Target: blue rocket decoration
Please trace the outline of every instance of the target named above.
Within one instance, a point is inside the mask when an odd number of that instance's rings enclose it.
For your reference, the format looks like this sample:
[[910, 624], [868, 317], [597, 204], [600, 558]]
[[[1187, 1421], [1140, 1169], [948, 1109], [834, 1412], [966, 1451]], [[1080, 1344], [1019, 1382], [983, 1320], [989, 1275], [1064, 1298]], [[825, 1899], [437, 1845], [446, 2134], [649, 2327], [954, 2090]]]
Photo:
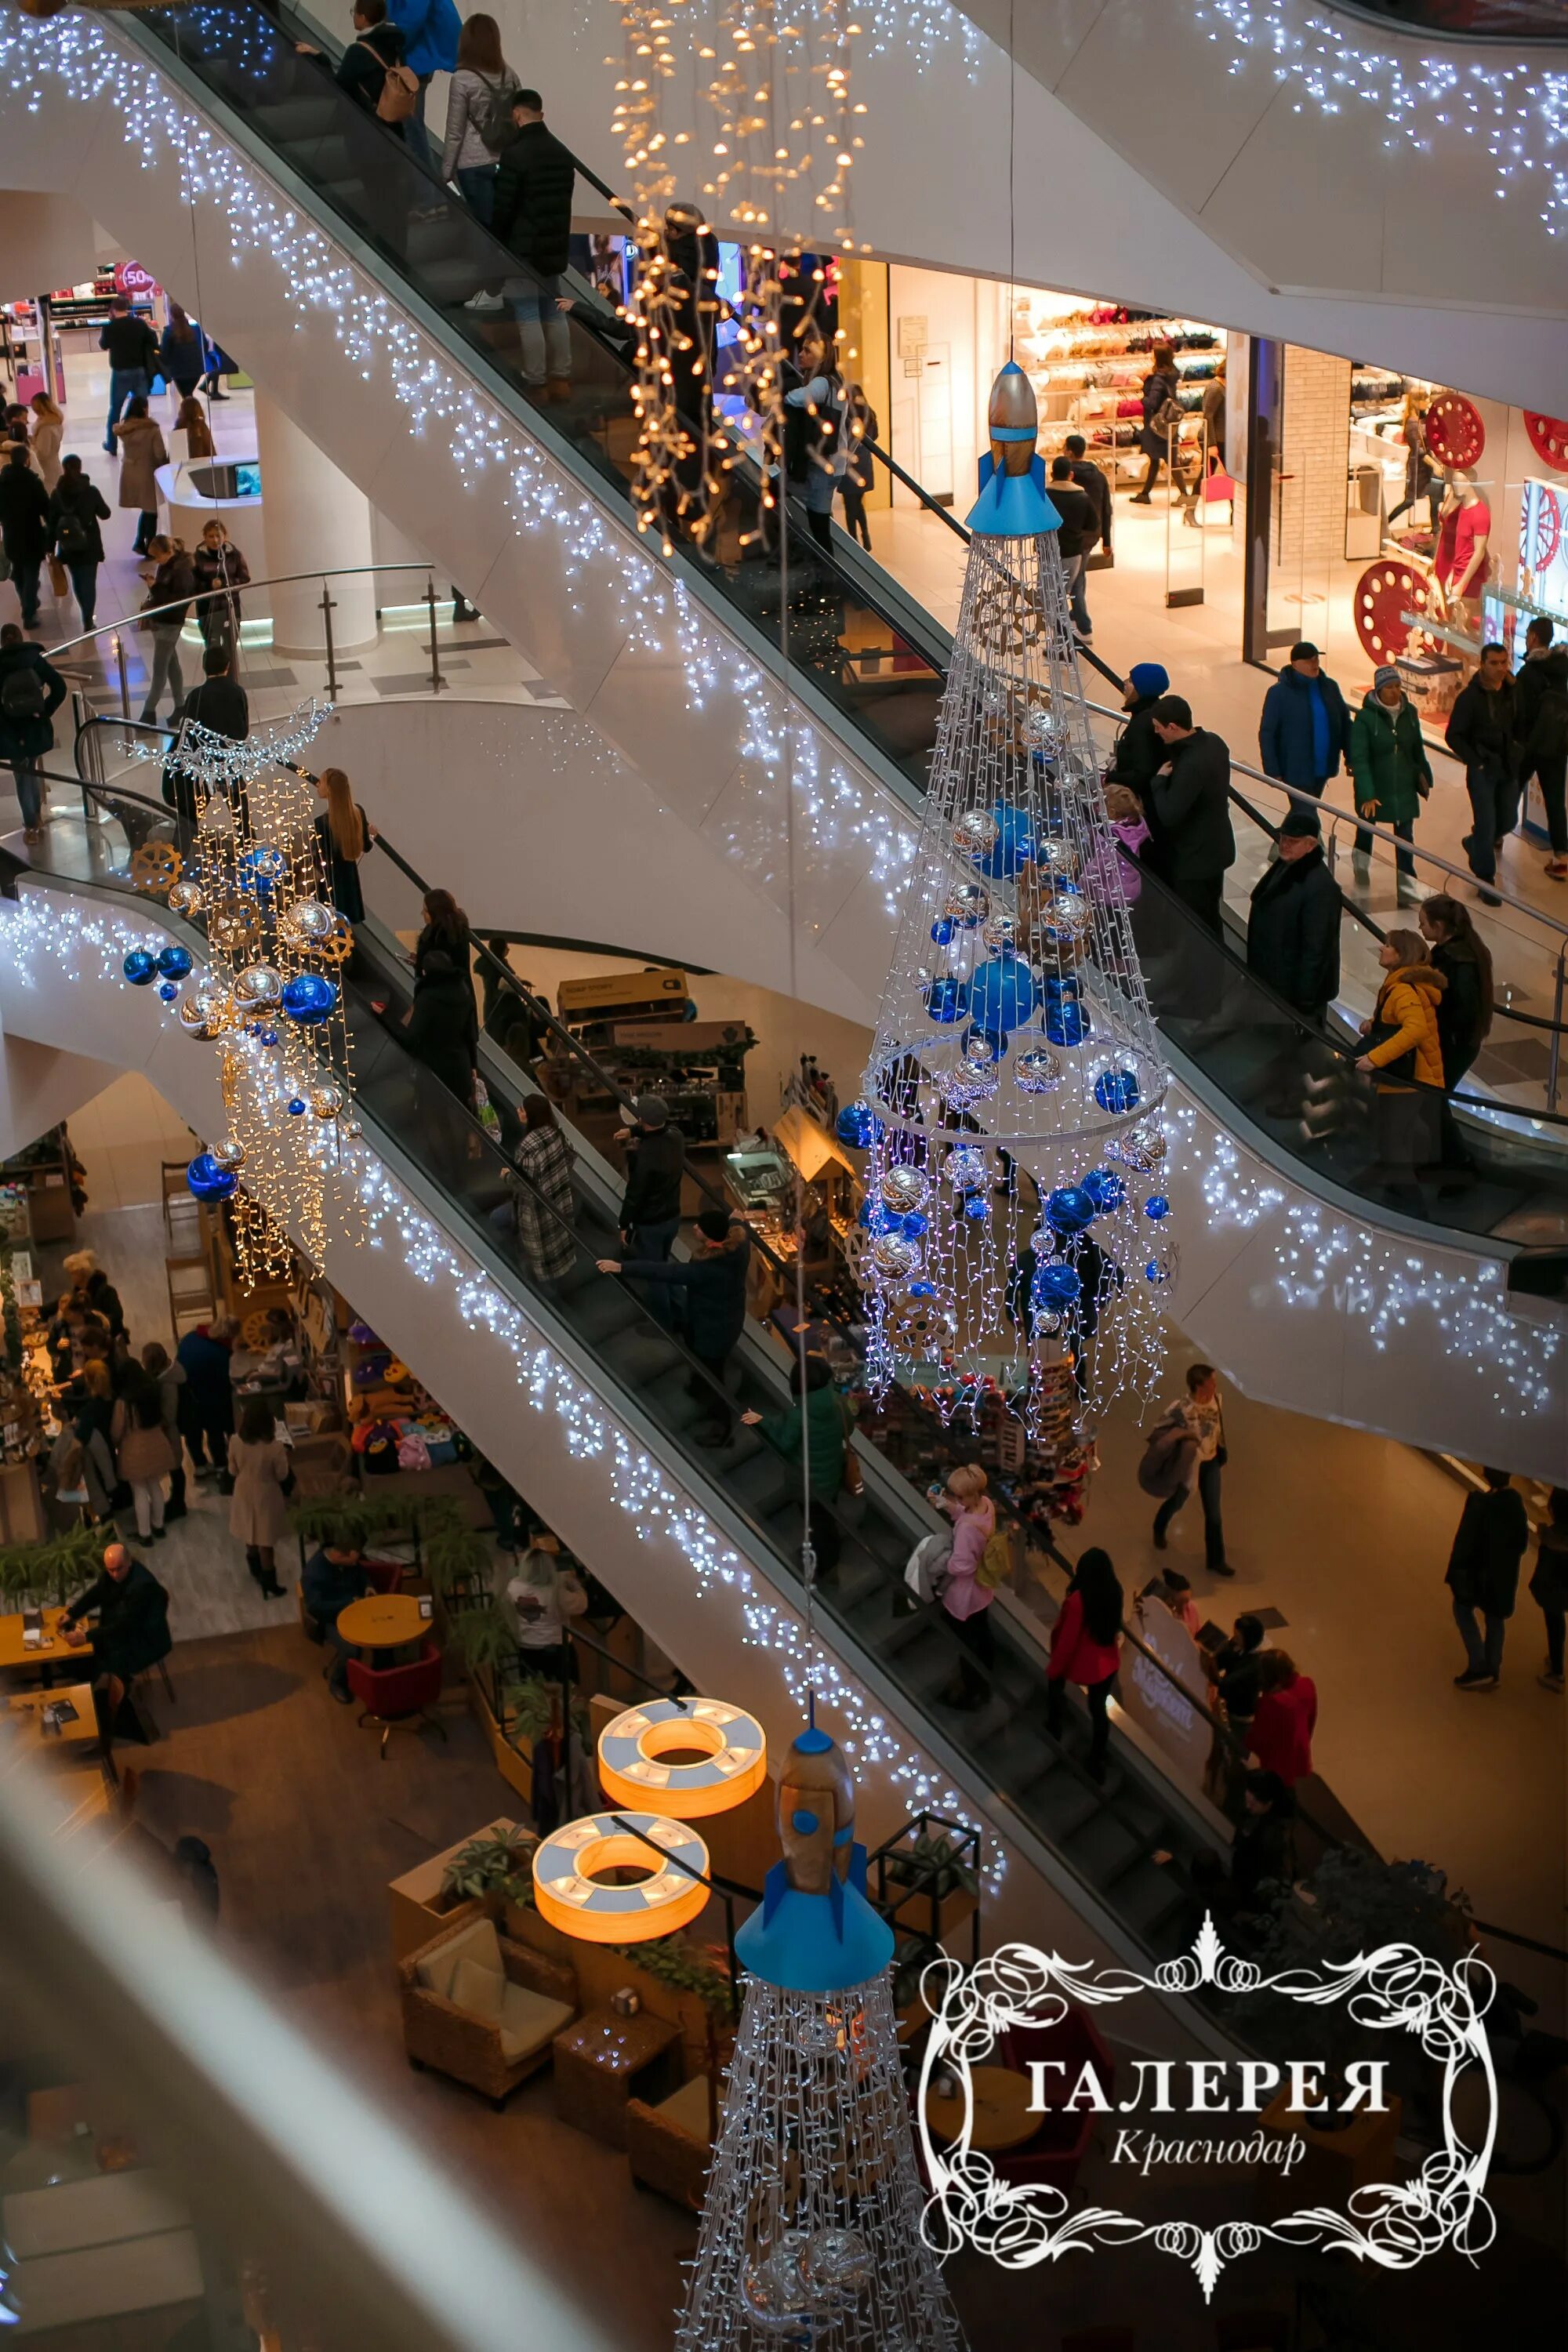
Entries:
[[980, 495], [966, 520], [971, 532], [992, 537], [1024, 538], [1059, 529], [1061, 518], [1047, 492], [1045, 465], [1036, 449], [1038, 426], [1037, 403], [1028, 378], [1015, 362], [1006, 362], [993, 384], [988, 414], [990, 448], [979, 461]]
[[735, 1935], [736, 1954], [751, 1974], [786, 1991], [830, 1992], [865, 1982], [887, 1968], [895, 1949], [892, 1930], [867, 1900], [867, 1850], [854, 1839], [854, 1785], [847, 1763], [834, 1741], [813, 1724], [797, 1737], [784, 1760], [778, 1789], [778, 1823], [784, 1857], [766, 1875], [762, 1904]]

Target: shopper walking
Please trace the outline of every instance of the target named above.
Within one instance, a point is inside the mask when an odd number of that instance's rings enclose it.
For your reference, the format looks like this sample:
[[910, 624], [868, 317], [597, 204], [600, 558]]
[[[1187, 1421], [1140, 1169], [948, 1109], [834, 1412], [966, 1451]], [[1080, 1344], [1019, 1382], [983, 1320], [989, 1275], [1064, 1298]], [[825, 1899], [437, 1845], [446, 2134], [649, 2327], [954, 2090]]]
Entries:
[[683, 1132], [670, 1122], [668, 1107], [661, 1097], [649, 1094], [637, 1098], [634, 1126], [618, 1132], [616, 1139], [628, 1144], [628, 1176], [619, 1217], [621, 1233], [633, 1258], [662, 1261], [668, 1258], [681, 1221], [686, 1146]]
[[153, 643], [147, 688], [141, 717], [145, 724], [156, 719], [157, 704], [166, 684], [170, 694], [172, 713], [177, 710], [185, 691], [178, 648], [195, 583], [193, 567], [182, 541], [159, 533], [150, 540], [146, 551], [152, 561], [145, 626]]
[[276, 1575], [276, 1547], [289, 1538], [290, 1529], [286, 1494], [293, 1480], [286, 1447], [278, 1440], [273, 1405], [264, 1397], [249, 1398], [242, 1406], [237, 1431], [228, 1441], [227, 1465], [233, 1483], [229, 1527], [231, 1535], [245, 1546], [247, 1569], [266, 1599], [282, 1597], [283, 1589]]
[[32, 457], [47, 492], [52, 495], [60, 478], [64, 414], [47, 392], [41, 390], [31, 398], [30, 408], [33, 420], [31, 436]]
[[1092, 1731], [1087, 1769], [1096, 1781], [1104, 1780], [1110, 1737], [1108, 1703], [1119, 1667], [1124, 1602], [1123, 1591], [1109, 1553], [1092, 1547], [1079, 1556], [1052, 1639], [1047, 1669], [1046, 1728], [1053, 1739], [1060, 1740], [1064, 1725], [1067, 1683], [1071, 1681], [1084, 1690]]
[[195, 581], [198, 592], [197, 622], [205, 642], [210, 646], [218, 641], [237, 644], [243, 612], [240, 591], [252, 582], [244, 552], [230, 540], [226, 525], [216, 516], [204, 523], [199, 542], [191, 558]]
[[1258, 1668], [1259, 1696], [1247, 1744], [1264, 1769], [1276, 1773], [1289, 1790], [1312, 1770], [1311, 1741], [1317, 1722], [1317, 1695], [1314, 1681], [1300, 1673], [1291, 1658], [1284, 1651], [1271, 1650], [1263, 1654]]
[[1107, 555], [1110, 555], [1113, 516], [1113, 501], [1110, 485], [1105, 471], [1088, 457], [1086, 438], [1079, 432], [1066, 436], [1063, 447], [1070, 462], [1072, 479], [1089, 497], [1095, 509], [1099, 543]]
[[121, 459], [117, 500], [119, 508], [137, 512], [139, 519], [132, 550], [137, 555], [147, 554], [156, 530], [159, 493], [156, 478], [157, 469], [168, 463], [168, 453], [161, 428], [151, 415], [146, 396], [138, 394], [128, 401], [123, 420], [113, 427]]
[[1489, 886], [1496, 880], [1500, 843], [1517, 825], [1520, 798], [1515, 691], [1504, 646], [1493, 642], [1483, 647], [1478, 672], [1458, 695], [1445, 731], [1448, 747], [1464, 764], [1473, 826], [1462, 842], [1470, 870], [1481, 886], [1479, 895], [1486, 905], [1501, 903]]
[[1390, 1193], [1405, 1193], [1414, 1189], [1416, 1165], [1432, 1158], [1436, 1146], [1436, 1114], [1445, 1078], [1436, 1011], [1447, 983], [1427, 960], [1420, 933], [1394, 929], [1380, 945], [1378, 961], [1385, 974], [1370, 1020], [1363, 1025], [1363, 1050], [1354, 1064], [1357, 1070], [1376, 1079], [1373, 1129], [1380, 1181]]
[[120, 1476], [131, 1488], [138, 1536], [143, 1542], [164, 1539], [164, 1480], [176, 1467], [176, 1456], [163, 1424], [163, 1399], [157, 1384], [138, 1364], [114, 1407], [110, 1429]]
[[344, 771], [334, 767], [324, 770], [317, 781], [317, 795], [326, 803], [325, 812], [315, 819], [314, 827], [327, 877], [331, 903], [351, 925], [363, 924], [365, 915], [359, 866], [376, 838], [361, 806], [353, 800], [349, 778]]
[[1227, 390], [1226, 360], [1222, 357], [1218, 362], [1213, 375], [1205, 381], [1201, 395], [1200, 409], [1206, 436], [1207, 469], [1210, 474], [1228, 472], [1226, 460]]
[[99, 337], [99, 348], [108, 354], [110, 365], [109, 402], [103, 446], [107, 454], [116, 454], [116, 427], [128, 403], [134, 397], [148, 395], [158, 355], [158, 338], [147, 320], [134, 315], [129, 299], [120, 294], [110, 299], [108, 317]]
[[164, 1523], [187, 1516], [186, 1483], [180, 1423], [180, 1392], [186, 1383], [184, 1367], [171, 1360], [163, 1343], [153, 1340], [143, 1345], [141, 1357], [142, 1368], [159, 1395], [161, 1424], [169, 1444], [173, 1464], [170, 1474], [170, 1496], [163, 1510]]
[[227, 1445], [234, 1428], [231, 1372], [232, 1347], [239, 1327], [232, 1318], [220, 1317], [184, 1334], [177, 1342], [175, 1360], [186, 1376], [178, 1394], [180, 1427], [198, 1476], [210, 1472], [219, 1478], [222, 1491], [228, 1491]]
[[98, 488], [84, 472], [79, 456], [68, 454], [62, 460], [60, 477], [49, 502], [49, 525], [54, 552], [66, 567], [80, 613], [83, 631], [95, 627], [97, 575], [105, 554], [100, 525], [110, 519], [110, 510]]
[[39, 474], [31, 467], [26, 444], [13, 443], [0, 469], [0, 540], [20, 605], [23, 628], [33, 628], [38, 625], [41, 570], [50, 544], [49, 500]]
[[44, 779], [40, 769], [53, 743], [52, 715], [67, 698], [66, 681], [46, 658], [41, 646], [26, 639], [19, 625], [8, 623], [0, 627], [0, 760], [10, 763], [26, 841], [38, 841], [44, 822]]
[[875, 482], [875, 462], [868, 444], [877, 440], [879, 429], [878, 416], [862, 386], [856, 384], [849, 389], [847, 457], [841, 483], [846, 530], [869, 552], [872, 545], [865, 501]]
[[1386, 518], [1385, 529], [1391, 532], [1394, 522], [1422, 498], [1428, 499], [1430, 530], [1435, 540], [1437, 529], [1438, 509], [1443, 493], [1442, 478], [1436, 474], [1428, 457], [1426, 430], [1427, 402], [1426, 395], [1413, 391], [1405, 393], [1400, 436], [1407, 451], [1403, 499]]
[[[1405, 693], [1396, 667], [1384, 664], [1374, 672], [1373, 684], [1351, 726], [1348, 756], [1359, 814], [1392, 828], [1404, 844], [1413, 842], [1415, 819], [1432, 789], [1433, 775], [1417, 713]], [[1415, 887], [1415, 863], [1408, 848], [1396, 850], [1397, 894], [1402, 905]], [[1359, 828], [1352, 846], [1355, 868], [1364, 880], [1369, 874], [1373, 835]]]
[[173, 389], [180, 405], [193, 399], [204, 373], [205, 357], [203, 338], [180, 304], [170, 301], [168, 321], [158, 342], [161, 372]]
[[1142, 387], [1142, 421], [1137, 438], [1149, 461], [1143, 481], [1130, 503], [1150, 504], [1162, 466], [1168, 461], [1175, 435], [1179, 433], [1183, 414], [1178, 398], [1179, 383], [1173, 351], [1167, 345], [1160, 345], [1152, 352], [1152, 366]]
[[576, 1210], [572, 1152], [551, 1100], [540, 1092], [524, 1097], [521, 1106], [523, 1134], [516, 1150], [516, 1180], [510, 1180], [510, 1201], [493, 1215], [497, 1223], [511, 1223], [515, 1227], [524, 1264], [536, 1284], [548, 1287], [564, 1279], [576, 1263], [575, 1223]]
[[1429, 950], [1427, 960], [1445, 982], [1436, 1008], [1445, 1089], [1450, 1093], [1458, 1087], [1474, 1062], [1490, 1029], [1494, 1013], [1494, 983], [1491, 954], [1478, 932], [1469, 908], [1445, 893], [1426, 899], [1418, 912], [1419, 928]]
[[967, 1713], [984, 1705], [991, 1694], [995, 1661], [995, 1637], [990, 1613], [994, 1598], [994, 1587], [980, 1579], [980, 1570], [996, 1525], [994, 1506], [986, 1490], [988, 1482], [984, 1467], [965, 1464], [952, 1469], [942, 1490], [932, 1496], [936, 1508], [953, 1522], [952, 1544], [945, 1564], [940, 1604], [962, 1644], [954, 1680], [938, 1695], [937, 1704]]
[[1204, 1515], [1205, 1566], [1212, 1574], [1228, 1578], [1236, 1572], [1226, 1559], [1222, 1511], [1222, 1474], [1227, 1458], [1223, 1408], [1215, 1368], [1205, 1363], [1189, 1365], [1185, 1377], [1185, 1395], [1169, 1405], [1154, 1430], [1179, 1430], [1193, 1441], [1189, 1481], [1163, 1501], [1153, 1521], [1152, 1538], [1156, 1549], [1166, 1549], [1169, 1528], [1196, 1489]]
[[1525, 1504], [1504, 1468], [1483, 1468], [1484, 1487], [1466, 1497], [1445, 1578], [1452, 1595], [1453, 1615], [1466, 1649], [1467, 1667], [1455, 1680], [1455, 1687], [1468, 1691], [1491, 1690], [1499, 1685], [1507, 1622], [1513, 1612], [1521, 1566], [1530, 1536]]
[[[492, 226], [498, 157], [512, 134], [510, 97], [520, 87], [520, 79], [504, 59], [499, 26], [492, 16], [477, 12], [463, 21], [457, 46], [456, 67], [448, 89], [445, 141], [440, 167], [442, 181], [455, 181], [470, 208], [485, 227]], [[468, 307], [500, 310], [501, 297], [489, 294], [475, 298]]]
[[1058, 533], [1058, 549], [1068, 590], [1069, 611], [1074, 627], [1083, 644], [1092, 643], [1092, 626], [1084, 593], [1084, 569], [1087, 554], [1098, 541], [1099, 518], [1093, 499], [1074, 479], [1071, 458], [1064, 453], [1051, 460], [1049, 496], [1061, 519]]
[[1164, 757], [1152, 782], [1152, 831], [1163, 872], [1172, 889], [1217, 939], [1221, 933], [1221, 903], [1225, 872], [1235, 863], [1236, 848], [1228, 808], [1230, 765], [1228, 747], [1217, 734], [1194, 727], [1191, 707], [1183, 698], [1167, 694], [1160, 698], [1149, 716]]
[[1564, 1687], [1564, 1647], [1565, 1622], [1568, 1618], [1568, 1486], [1553, 1486], [1549, 1496], [1547, 1524], [1540, 1530], [1536, 1565], [1529, 1589], [1543, 1616], [1548, 1647], [1544, 1668], [1538, 1679], [1543, 1688], [1561, 1694]]
[[1327, 782], [1339, 773], [1342, 759], [1350, 748], [1351, 718], [1339, 685], [1323, 671], [1318, 647], [1303, 640], [1292, 647], [1289, 664], [1281, 669], [1264, 698], [1259, 727], [1260, 761], [1266, 775], [1320, 798]]
[[568, 266], [575, 165], [570, 151], [546, 128], [542, 95], [531, 89], [518, 89], [512, 106], [514, 133], [500, 154], [494, 190], [493, 231], [524, 266], [524, 279], [510, 299], [519, 328], [522, 380], [531, 388], [542, 388], [547, 401], [563, 401], [570, 396], [573, 352], [571, 331], [558, 301], [560, 276]]
[[198, 389], [209, 402], [226, 401], [229, 396], [221, 389], [220, 377], [237, 373], [235, 362], [224, 350], [204, 332], [203, 339], [205, 371]]
[[1555, 625], [1551, 617], [1537, 616], [1527, 625], [1525, 659], [1514, 680], [1514, 720], [1519, 753], [1519, 778], [1521, 793], [1532, 776], [1538, 781], [1546, 815], [1550, 847], [1544, 871], [1552, 879], [1568, 881], [1568, 809], [1565, 805], [1565, 782], [1568, 778], [1568, 647], [1554, 645]]
[[807, 1355], [804, 1373], [798, 1353], [792, 1358], [789, 1379], [792, 1405], [765, 1416], [748, 1409], [741, 1419], [787, 1461], [799, 1461], [804, 1448], [807, 1455], [808, 1523], [818, 1574], [826, 1579], [836, 1570], [840, 1553], [840, 1535], [834, 1507], [843, 1486], [847, 1443], [847, 1409], [833, 1385], [829, 1367], [820, 1356]]
[[1342, 899], [1322, 854], [1320, 820], [1316, 809], [1303, 803], [1292, 803], [1277, 835], [1278, 857], [1266, 869], [1252, 893], [1247, 940], [1247, 965], [1270, 988], [1321, 1029], [1340, 985], [1340, 936]]
[[708, 1419], [695, 1433], [700, 1443], [718, 1446], [729, 1442], [733, 1422], [726, 1393], [730, 1360], [744, 1332], [751, 1245], [749, 1229], [722, 1208], [708, 1208], [698, 1215], [698, 1253], [684, 1264], [667, 1259], [599, 1260], [599, 1271], [677, 1289], [685, 1296], [687, 1342], [699, 1368], [688, 1377], [687, 1391], [707, 1412]]

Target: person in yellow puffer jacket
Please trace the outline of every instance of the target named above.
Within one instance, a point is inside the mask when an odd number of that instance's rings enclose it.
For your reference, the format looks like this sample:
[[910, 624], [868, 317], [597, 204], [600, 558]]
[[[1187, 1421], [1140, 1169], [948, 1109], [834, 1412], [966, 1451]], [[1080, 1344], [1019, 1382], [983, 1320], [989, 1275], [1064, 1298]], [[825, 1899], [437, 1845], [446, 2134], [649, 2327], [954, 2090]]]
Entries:
[[1447, 984], [1443, 976], [1426, 961], [1426, 943], [1417, 932], [1397, 929], [1387, 933], [1378, 957], [1385, 974], [1372, 1018], [1363, 1027], [1363, 1035], [1386, 1032], [1357, 1058], [1355, 1068], [1377, 1079], [1375, 1134], [1382, 1179], [1391, 1192], [1413, 1187], [1416, 1161], [1435, 1154], [1444, 1076], [1436, 1007]]

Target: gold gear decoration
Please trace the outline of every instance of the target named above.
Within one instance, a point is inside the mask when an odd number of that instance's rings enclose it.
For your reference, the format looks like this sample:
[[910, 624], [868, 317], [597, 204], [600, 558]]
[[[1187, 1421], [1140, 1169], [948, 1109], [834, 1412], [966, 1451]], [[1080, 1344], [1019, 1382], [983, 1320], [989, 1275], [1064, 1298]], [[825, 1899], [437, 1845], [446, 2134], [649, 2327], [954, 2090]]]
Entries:
[[179, 877], [184, 863], [181, 854], [171, 842], [149, 841], [139, 846], [132, 854], [130, 867], [130, 877], [133, 889], [164, 898]]

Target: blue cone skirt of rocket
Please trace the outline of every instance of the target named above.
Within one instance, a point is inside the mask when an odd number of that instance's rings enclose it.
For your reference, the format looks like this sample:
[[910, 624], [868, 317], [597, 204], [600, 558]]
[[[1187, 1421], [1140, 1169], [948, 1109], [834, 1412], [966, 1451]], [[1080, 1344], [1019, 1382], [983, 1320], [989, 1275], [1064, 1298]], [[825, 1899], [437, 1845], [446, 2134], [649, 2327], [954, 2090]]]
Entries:
[[867, 1850], [854, 1839], [854, 1784], [847, 1761], [835, 1742], [813, 1724], [795, 1739], [783, 1764], [778, 1790], [778, 1825], [784, 1858], [768, 1872], [762, 1903], [735, 1935], [735, 1953], [751, 1975], [788, 1991], [825, 1994], [864, 1983], [888, 1967], [894, 1950], [893, 1932], [866, 1897]]
[[1024, 538], [1059, 529], [1061, 518], [1047, 492], [1044, 460], [1035, 451], [1038, 427], [1037, 404], [1029, 379], [1015, 362], [1006, 362], [994, 383], [988, 413], [989, 451], [979, 458], [980, 496], [966, 520], [971, 531], [984, 536]]

